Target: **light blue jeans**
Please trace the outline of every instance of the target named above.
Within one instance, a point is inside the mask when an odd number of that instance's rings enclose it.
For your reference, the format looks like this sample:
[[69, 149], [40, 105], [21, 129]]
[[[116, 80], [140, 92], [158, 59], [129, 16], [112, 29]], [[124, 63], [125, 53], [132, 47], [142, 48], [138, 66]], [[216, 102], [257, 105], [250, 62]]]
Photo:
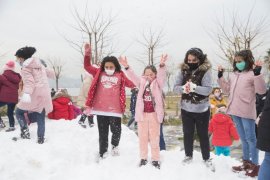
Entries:
[[253, 164], [258, 165], [258, 148], [257, 150], [256, 145], [257, 139], [256, 141], [255, 126], [255, 120], [251, 119], [244, 118], [232, 115], [232, 118], [235, 123], [237, 130], [241, 140], [242, 146], [243, 156], [243, 160], [248, 160], [252, 162]]
[[258, 178], [258, 180], [270, 180], [270, 152], [265, 152], [265, 157], [260, 167]]

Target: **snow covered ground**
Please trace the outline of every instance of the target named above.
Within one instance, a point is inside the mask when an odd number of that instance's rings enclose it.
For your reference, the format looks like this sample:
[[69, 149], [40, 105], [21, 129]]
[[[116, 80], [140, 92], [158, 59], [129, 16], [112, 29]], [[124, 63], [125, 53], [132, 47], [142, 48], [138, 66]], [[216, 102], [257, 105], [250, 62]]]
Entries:
[[[105, 159], [98, 163], [94, 162], [98, 151], [98, 132], [97, 127], [83, 129], [77, 124], [77, 120], [69, 121], [62, 120], [58, 121], [46, 120], [46, 142], [42, 145], [36, 143], [37, 137], [36, 132], [37, 124], [31, 124], [30, 128], [31, 140], [24, 140], [20, 139], [16, 142], [12, 140], [12, 137], [19, 136], [19, 130], [18, 125], [16, 131], [8, 133], [3, 130], [0, 133], [0, 180], [87, 180], [91, 179], [96, 180], [142, 180], [146, 179], [165, 180], [178, 180], [182, 179], [189, 180], [233, 180], [242, 179], [240, 175], [231, 172], [231, 166], [240, 163], [236, 160], [225, 156], [218, 157], [211, 154], [216, 167], [216, 172], [214, 173], [203, 164], [200, 152], [194, 152], [194, 159], [192, 163], [188, 165], [182, 165], [181, 161], [184, 157], [184, 152], [178, 148], [174, 150], [161, 152], [161, 170], [156, 169], [149, 164], [144, 167], [138, 168], [139, 158], [138, 138], [135, 133], [127, 128], [125, 125], [122, 125], [122, 135], [120, 143], [120, 156], [114, 157], [110, 155]], [[247, 180], [252, 178], [246, 178]]]

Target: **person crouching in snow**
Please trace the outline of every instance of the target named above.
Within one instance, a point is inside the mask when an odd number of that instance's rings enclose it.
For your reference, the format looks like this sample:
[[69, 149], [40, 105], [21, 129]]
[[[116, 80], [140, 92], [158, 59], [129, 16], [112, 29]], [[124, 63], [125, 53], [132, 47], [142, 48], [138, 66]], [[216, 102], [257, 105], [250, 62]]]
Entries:
[[66, 89], [61, 89], [57, 92], [56, 92], [55, 96], [54, 96], [52, 101], [53, 105], [53, 111], [48, 114], [48, 118], [51, 119], [59, 120], [60, 119], [70, 120], [74, 119], [74, 112], [73, 105], [71, 99], [71, 98], [68, 93]]
[[85, 108], [85, 104], [88, 94], [93, 78], [93, 76], [87, 72], [86, 71], [83, 79], [83, 83], [81, 87], [79, 95], [77, 99], [77, 105], [80, 106], [83, 111], [83, 113], [82, 113], [79, 121], [77, 122], [84, 128], [86, 128], [85, 122], [86, 118], [88, 118], [88, 122], [90, 127], [92, 127], [94, 126], [93, 115], [89, 114], [90, 111], [89, 110], [86, 106]]
[[239, 140], [239, 136], [232, 120], [230, 116], [225, 114], [226, 110], [226, 105], [224, 104], [220, 104], [216, 106], [216, 110], [217, 112], [213, 117], [210, 122], [209, 127], [209, 132], [214, 134], [213, 135], [212, 142], [213, 146], [215, 146], [215, 151], [216, 155], [220, 155], [222, 154], [225, 156], [230, 156], [230, 147], [232, 144], [232, 138], [235, 140]]
[[112, 133], [112, 137], [111, 141], [112, 147], [111, 155], [119, 155], [119, 151], [118, 147], [120, 139], [121, 133], [121, 118], [125, 110], [126, 105], [125, 104], [126, 100], [125, 91], [125, 87], [134, 88], [135, 86], [132, 81], [129, 80], [121, 69], [121, 67], [116, 57], [112, 56], [108, 56], [102, 59], [100, 68], [97, 68], [91, 65], [91, 49], [89, 44], [85, 44], [85, 48], [84, 65], [84, 69], [91, 74], [94, 78], [90, 87], [86, 104], [91, 110], [90, 114], [97, 115], [97, 120], [99, 135], [99, 156], [97, 162], [100, 158], [104, 158], [108, 148], [108, 142], [109, 126]]
[[[14, 125], [15, 125], [14, 115], [14, 111], [15, 107], [18, 102], [18, 94], [19, 84], [21, 80], [21, 78], [20, 74], [19, 74], [14, 71], [15, 69], [15, 63], [12, 61], [8, 61], [4, 66], [4, 70], [3, 74], [0, 75], [0, 107], [7, 105], [7, 114], [9, 121], [9, 128], [5, 131], [7, 132], [14, 131], [15, 129]], [[0, 115], [0, 127], [4, 129], [5, 125], [2, 120]]]
[[21, 128], [21, 137], [25, 139], [30, 139], [30, 135], [27, 122], [26, 114], [28, 114], [28, 118], [33, 122], [37, 122], [38, 127], [37, 131], [39, 145], [44, 143], [45, 125], [45, 114], [51, 112], [53, 108], [48, 80], [48, 77], [52, 78], [56, 77], [53, 71], [49, 70], [45, 67], [46, 65], [42, 63], [40, 59], [32, 56], [37, 50], [33, 47], [27, 47], [27, 46], [17, 50], [15, 55], [17, 58], [17, 60], [22, 67], [21, 72], [22, 79], [23, 83], [22, 95], [20, 98], [15, 114]]
[[122, 57], [121, 56], [119, 61], [125, 68], [128, 76], [134, 83], [139, 89], [137, 97], [136, 107], [135, 114], [135, 119], [138, 124], [138, 132], [140, 148], [140, 156], [141, 160], [139, 166], [147, 165], [148, 147], [148, 142], [150, 142], [152, 159], [152, 165], [160, 170], [160, 150], [159, 146], [160, 132], [160, 125], [163, 121], [164, 115], [164, 111], [162, 89], [164, 87], [166, 80], [166, 72], [165, 63], [167, 60], [167, 55], [163, 56], [163, 54], [160, 61], [160, 67], [158, 71], [156, 70], [155, 66], [151, 65], [147, 66], [144, 70], [142, 78], [137, 77], [128, 65], [127, 59]]

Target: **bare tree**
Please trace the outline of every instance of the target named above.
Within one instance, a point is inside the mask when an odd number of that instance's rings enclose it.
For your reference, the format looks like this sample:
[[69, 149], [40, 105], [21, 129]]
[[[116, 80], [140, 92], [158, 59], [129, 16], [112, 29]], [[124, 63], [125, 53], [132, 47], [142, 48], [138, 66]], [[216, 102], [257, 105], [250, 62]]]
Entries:
[[218, 56], [222, 59], [228, 62], [233, 63], [233, 59], [235, 52], [245, 49], [253, 50], [263, 45], [264, 41], [264, 36], [268, 26], [266, 17], [257, 18], [255, 19], [253, 12], [253, 8], [248, 12], [247, 16], [243, 16], [241, 13], [241, 17], [235, 12], [225, 14], [223, 10], [223, 18], [217, 18], [215, 22], [217, 29], [217, 31], [209, 33], [211, 37], [215, 42], [221, 51], [222, 53]]
[[167, 66], [166, 77], [167, 81], [166, 81], [168, 89], [168, 93], [171, 93], [172, 91], [172, 87], [171, 85], [173, 76], [174, 76], [177, 69], [177, 66], [173, 63], [171, 63], [171, 64]]
[[81, 34], [81, 39], [76, 41], [75, 40], [71, 40], [67, 38], [64, 36], [65, 40], [71, 45], [71, 47], [81, 54], [82, 56], [84, 55], [83, 48], [83, 47], [86, 42], [90, 44], [92, 48], [92, 63], [94, 64], [98, 64], [102, 59], [105, 56], [112, 54], [113, 50], [111, 41], [111, 37], [112, 37], [109, 32], [111, 27], [113, 24], [115, 17], [109, 16], [106, 18], [104, 17], [102, 12], [100, 11], [96, 14], [95, 15], [91, 14], [92, 15], [89, 14], [90, 10], [88, 9], [88, 5], [86, 4], [84, 11], [81, 15], [77, 8], [73, 7], [72, 13], [73, 19], [74, 19], [76, 24], [75, 25], [69, 24], [73, 29]]
[[55, 75], [56, 79], [55, 77], [56, 86], [56, 90], [58, 90], [59, 86], [59, 80], [62, 76], [64, 64], [63, 60], [62, 62], [61, 59], [57, 58], [48, 58], [48, 62], [50, 67], [54, 70]]
[[149, 31], [144, 31], [142, 34], [142, 39], [137, 41], [143, 46], [143, 47], [145, 51], [144, 56], [145, 57], [140, 58], [136, 58], [140, 61], [146, 62], [141, 59], [147, 59], [148, 61], [148, 65], [154, 65], [157, 58], [158, 57], [160, 57], [160, 54], [157, 55], [159, 49], [165, 45], [163, 43], [162, 45], [163, 38], [164, 40], [164, 35], [163, 30], [153, 32], [150, 28]]

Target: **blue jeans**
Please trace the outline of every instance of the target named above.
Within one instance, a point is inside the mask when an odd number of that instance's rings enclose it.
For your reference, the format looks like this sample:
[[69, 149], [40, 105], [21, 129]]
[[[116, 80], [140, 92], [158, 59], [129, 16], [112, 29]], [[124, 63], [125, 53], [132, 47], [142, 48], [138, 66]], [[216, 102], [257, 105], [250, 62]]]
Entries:
[[255, 131], [255, 120], [244, 118], [232, 115], [232, 118], [236, 125], [236, 127], [240, 137], [242, 145], [243, 156], [243, 160], [250, 160], [253, 164], [258, 165], [258, 150], [256, 147], [256, 143], [257, 141]]
[[45, 131], [45, 111], [44, 109], [41, 113], [35, 112], [28, 112], [28, 111], [17, 108], [15, 114], [16, 112], [16, 117], [19, 123], [21, 128], [28, 128], [28, 123], [26, 117], [27, 115], [31, 123], [37, 122], [38, 127], [37, 132], [38, 137], [44, 137]]
[[15, 123], [14, 116], [14, 111], [16, 104], [17, 103], [10, 103], [0, 102], [0, 107], [7, 105], [7, 114], [9, 121], [9, 125], [10, 127], [14, 127]]
[[270, 152], [265, 152], [265, 157], [260, 167], [259, 173], [258, 176], [258, 180], [269, 180], [270, 178]]
[[166, 145], [164, 140], [163, 131], [163, 123], [161, 123], [160, 128], [160, 140], [159, 147], [160, 145], [160, 150], [166, 150]]
[[222, 154], [225, 156], [230, 156], [230, 147], [228, 146], [215, 146], [215, 152], [217, 156], [218, 154], [218, 156]]
[[[135, 118], [135, 114], [131, 113], [131, 116], [129, 121], [127, 125], [128, 127], [134, 122]], [[136, 122], [135, 121], [135, 123], [136, 123]], [[136, 124], [135, 125], [136, 127]]]

